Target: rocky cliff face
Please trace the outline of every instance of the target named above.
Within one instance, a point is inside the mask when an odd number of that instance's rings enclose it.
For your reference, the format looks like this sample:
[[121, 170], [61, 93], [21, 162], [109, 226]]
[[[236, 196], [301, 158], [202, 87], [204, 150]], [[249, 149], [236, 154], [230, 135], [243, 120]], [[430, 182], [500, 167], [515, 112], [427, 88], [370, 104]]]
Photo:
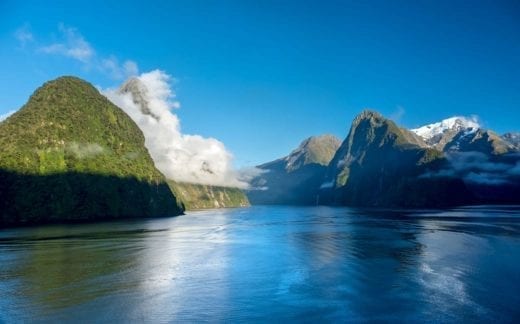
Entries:
[[107, 219], [125, 217], [170, 216], [181, 214], [183, 210], [169, 189], [164, 177], [156, 168], [144, 144], [144, 136], [135, 123], [119, 108], [111, 103], [90, 84], [75, 77], [62, 77], [45, 84], [35, 92], [27, 103], [17, 112], [0, 124], [0, 225]]

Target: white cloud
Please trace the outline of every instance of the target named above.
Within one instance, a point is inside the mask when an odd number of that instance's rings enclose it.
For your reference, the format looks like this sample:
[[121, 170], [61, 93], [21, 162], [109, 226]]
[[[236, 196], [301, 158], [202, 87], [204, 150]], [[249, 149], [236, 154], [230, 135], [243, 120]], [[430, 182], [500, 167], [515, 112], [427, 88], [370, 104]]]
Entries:
[[72, 142], [67, 145], [67, 150], [74, 154], [77, 158], [81, 159], [86, 158], [93, 157], [97, 155], [101, 154], [105, 152], [105, 149], [98, 144], [96, 143], [82, 143]]
[[0, 122], [1, 122], [16, 112], [16, 110], [11, 110], [6, 113], [2, 114], [0, 114]]
[[402, 118], [405, 114], [405, 109], [401, 106], [397, 106], [395, 111], [390, 114], [389, 118], [395, 122], [398, 123], [400, 122]]
[[502, 159], [503, 162], [495, 161], [489, 156], [480, 152], [458, 152], [449, 154], [446, 156], [449, 162], [449, 168], [439, 170], [435, 172], [428, 172], [420, 176], [421, 178], [442, 177], [453, 177], [462, 179], [467, 182], [475, 184], [494, 185], [501, 185], [509, 183], [513, 181], [513, 177], [520, 175], [520, 163], [518, 160], [519, 156], [509, 154], [507, 159]]
[[138, 74], [138, 68], [137, 63], [131, 60], [126, 60], [123, 65], [123, 70], [126, 76], [133, 76]]
[[23, 26], [16, 30], [14, 35], [19, 42], [22, 47], [23, 47], [28, 43], [34, 41], [34, 37], [30, 29], [29, 23], [28, 25], [27, 23], [23, 25]]
[[172, 79], [169, 75], [159, 70], [155, 70], [130, 79], [118, 89], [109, 89], [102, 91], [112, 102], [123, 109], [138, 125], [145, 135], [145, 143], [158, 169], [168, 178], [177, 181], [231, 187], [248, 188], [248, 182], [255, 173], [249, 169], [241, 172], [235, 171], [232, 165], [233, 156], [226, 148], [223, 143], [213, 138], [207, 138], [197, 135], [181, 134], [180, 119], [171, 111], [180, 106], [171, 85]]
[[39, 51], [44, 53], [61, 55], [72, 58], [84, 63], [89, 62], [95, 55], [95, 51], [91, 46], [75, 28], [65, 26], [64, 24], [60, 24], [59, 27], [60, 37], [60, 41], [39, 48]]

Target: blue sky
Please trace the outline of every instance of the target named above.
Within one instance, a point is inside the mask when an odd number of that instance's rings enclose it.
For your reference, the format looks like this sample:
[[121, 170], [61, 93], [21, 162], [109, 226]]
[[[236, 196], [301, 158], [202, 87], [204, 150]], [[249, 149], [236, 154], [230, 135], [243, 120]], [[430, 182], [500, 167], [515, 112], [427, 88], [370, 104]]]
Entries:
[[[478, 115], [485, 126], [500, 132], [520, 131], [520, 3], [516, 1], [207, 1], [125, 1], [123, 6], [121, 1], [23, 1], [0, 0], [0, 115], [22, 106], [32, 92], [44, 82], [61, 75], [76, 75], [102, 87], [114, 87], [121, 83], [125, 74], [125, 60], [135, 62], [141, 72], [160, 69], [176, 78], [175, 89], [182, 108], [176, 111], [184, 133], [215, 137], [223, 142], [234, 155], [238, 166], [258, 164], [285, 155], [306, 137], [329, 132], [344, 139], [355, 115], [367, 107], [377, 110], [407, 127], [415, 127], [455, 115]], [[66, 49], [49, 46], [65, 41], [67, 32], [78, 47], [83, 39], [92, 51], [63, 54]], [[108, 60], [113, 63], [113, 69], [98, 66]]]

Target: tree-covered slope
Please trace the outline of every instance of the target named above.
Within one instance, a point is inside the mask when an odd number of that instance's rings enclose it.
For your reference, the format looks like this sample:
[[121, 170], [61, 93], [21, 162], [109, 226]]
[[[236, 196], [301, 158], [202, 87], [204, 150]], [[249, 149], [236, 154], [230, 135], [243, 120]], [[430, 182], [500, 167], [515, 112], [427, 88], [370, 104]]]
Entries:
[[174, 193], [182, 202], [187, 210], [207, 209], [216, 208], [223, 208], [246, 207], [250, 205], [246, 195], [241, 189], [237, 188], [215, 186], [187, 183], [181, 183], [168, 180], [170, 187]]
[[0, 190], [3, 207], [1, 222], [6, 224], [72, 220], [85, 220], [124, 217], [164, 216], [181, 214], [182, 210], [168, 187], [162, 174], [156, 169], [144, 143], [144, 136], [136, 124], [119, 108], [111, 103], [90, 84], [75, 77], [62, 77], [45, 84], [36, 91], [19, 111], [0, 123], [0, 168], [3, 177]]

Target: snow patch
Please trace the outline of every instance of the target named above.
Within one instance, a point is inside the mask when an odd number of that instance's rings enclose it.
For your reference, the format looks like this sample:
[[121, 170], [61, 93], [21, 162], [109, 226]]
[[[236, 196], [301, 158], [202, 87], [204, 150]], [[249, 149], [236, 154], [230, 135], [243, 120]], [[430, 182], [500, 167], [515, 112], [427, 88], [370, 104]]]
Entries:
[[458, 131], [464, 130], [466, 135], [473, 133], [481, 127], [478, 121], [478, 117], [474, 116], [470, 117], [456, 116], [441, 121], [439, 122], [423, 126], [415, 129], [411, 129], [411, 131], [426, 140], [432, 139], [434, 137], [442, 134], [446, 132], [451, 130]]

